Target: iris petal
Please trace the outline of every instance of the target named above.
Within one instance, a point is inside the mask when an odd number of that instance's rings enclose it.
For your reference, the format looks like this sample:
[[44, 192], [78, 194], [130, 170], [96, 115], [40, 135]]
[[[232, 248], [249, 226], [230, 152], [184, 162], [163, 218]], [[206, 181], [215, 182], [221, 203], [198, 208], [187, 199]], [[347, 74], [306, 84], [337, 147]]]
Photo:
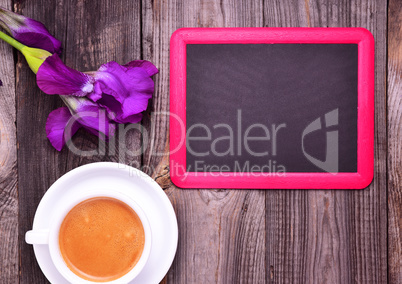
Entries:
[[152, 97], [145, 94], [138, 93], [134, 96], [132, 96], [126, 99], [124, 104], [122, 105], [122, 109], [121, 114], [119, 114], [116, 118], [116, 119], [122, 121], [119, 123], [123, 123], [132, 122], [125, 119], [135, 114], [141, 113], [142, 112], [146, 110], [148, 105], [148, 100]]
[[134, 114], [126, 117], [122, 119], [120, 123], [138, 123], [142, 120], [143, 116], [143, 114], [141, 113], [136, 113], [138, 114]]
[[84, 96], [93, 91], [93, 87], [94, 79], [90, 76], [73, 69], [65, 65], [58, 56], [55, 54], [46, 59], [42, 65], [39, 68], [37, 75], [37, 84], [41, 90], [47, 94], [71, 95], [80, 97]]
[[135, 60], [123, 65], [123, 66], [129, 69], [136, 67], [139, 67], [145, 70], [150, 77], [158, 73], [158, 69], [155, 66], [155, 65], [148, 61], [144, 60]]
[[81, 126], [81, 125], [73, 120], [71, 120], [72, 116], [70, 112], [67, 107], [62, 107], [55, 110], [50, 113], [47, 119], [46, 126], [46, 130], [47, 136], [50, 142], [55, 149], [59, 151], [63, 148], [66, 143], [74, 134]]

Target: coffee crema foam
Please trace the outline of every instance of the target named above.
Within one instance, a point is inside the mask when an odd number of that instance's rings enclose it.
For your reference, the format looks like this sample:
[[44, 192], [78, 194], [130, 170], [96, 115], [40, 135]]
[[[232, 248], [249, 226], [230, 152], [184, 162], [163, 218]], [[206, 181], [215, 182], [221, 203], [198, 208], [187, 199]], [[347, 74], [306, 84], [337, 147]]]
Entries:
[[130, 271], [138, 262], [144, 249], [145, 239], [144, 229], [140, 219], [133, 209], [126, 204], [116, 199], [107, 197], [95, 197], [84, 201], [72, 208], [65, 218], [60, 228], [59, 235], [59, 245], [62, 256], [66, 264], [72, 272], [84, 279], [96, 282], [105, 282], [115, 280], [121, 277]]

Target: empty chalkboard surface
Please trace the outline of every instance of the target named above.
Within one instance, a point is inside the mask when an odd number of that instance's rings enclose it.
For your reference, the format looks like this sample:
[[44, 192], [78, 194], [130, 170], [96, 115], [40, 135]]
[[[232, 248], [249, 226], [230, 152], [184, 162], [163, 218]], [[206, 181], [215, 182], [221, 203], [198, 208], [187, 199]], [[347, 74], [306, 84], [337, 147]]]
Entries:
[[245, 29], [182, 29], [172, 36], [171, 49], [171, 179], [181, 187], [269, 188], [361, 188], [367, 186], [372, 177], [372, 100], [372, 59], [370, 54], [371, 34], [362, 29], [280, 29], [249, 28]]

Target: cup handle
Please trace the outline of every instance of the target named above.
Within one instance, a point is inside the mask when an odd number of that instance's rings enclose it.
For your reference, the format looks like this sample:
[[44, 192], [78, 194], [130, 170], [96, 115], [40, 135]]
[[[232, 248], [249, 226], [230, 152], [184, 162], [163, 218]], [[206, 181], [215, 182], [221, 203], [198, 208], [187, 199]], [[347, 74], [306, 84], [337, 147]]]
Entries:
[[38, 230], [33, 230], [27, 231], [25, 235], [25, 239], [26, 243], [31, 244], [48, 244], [49, 242], [49, 229], [42, 229]]

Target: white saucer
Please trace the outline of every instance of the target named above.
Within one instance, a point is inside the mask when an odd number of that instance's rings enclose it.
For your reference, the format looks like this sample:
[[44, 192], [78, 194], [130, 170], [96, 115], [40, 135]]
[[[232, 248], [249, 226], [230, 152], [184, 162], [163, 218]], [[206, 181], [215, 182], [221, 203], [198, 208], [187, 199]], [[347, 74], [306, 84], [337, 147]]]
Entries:
[[[152, 233], [152, 246], [149, 258], [144, 268], [138, 276], [129, 284], [148, 284], [159, 283], [167, 273], [173, 261], [176, 252], [178, 239], [178, 228], [176, 216], [173, 208], [168, 198], [162, 189], [154, 180], [144, 173], [136, 169], [126, 165], [109, 162], [102, 162], [84, 165], [69, 172], [56, 181], [48, 190], [42, 199], [37, 209], [33, 223], [33, 229], [48, 229], [52, 213], [63, 200], [65, 196], [76, 193], [79, 191], [93, 189], [94, 184], [102, 184], [103, 187], [115, 188], [133, 198], [143, 209], [148, 217]], [[44, 274], [51, 283], [61, 284], [68, 283], [64, 277], [57, 270], [51, 260], [48, 245], [37, 245], [33, 245], [36, 258], [41, 269]], [[115, 187], [118, 183], [119, 188]]]

